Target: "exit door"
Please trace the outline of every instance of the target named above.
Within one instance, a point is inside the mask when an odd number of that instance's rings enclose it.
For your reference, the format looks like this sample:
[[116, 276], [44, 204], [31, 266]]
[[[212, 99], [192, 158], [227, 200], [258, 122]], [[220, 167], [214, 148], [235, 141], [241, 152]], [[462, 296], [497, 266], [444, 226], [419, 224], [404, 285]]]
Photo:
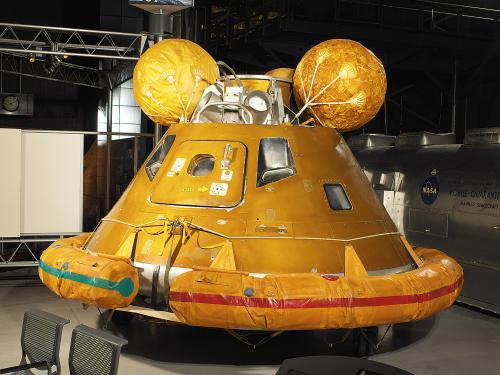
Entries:
[[236, 141], [190, 141], [183, 141], [173, 152], [169, 153], [165, 168], [161, 177], [153, 188], [150, 197], [152, 203], [175, 205], [228, 208], [237, 206], [242, 200], [244, 188], [245, 168], [247, 151], [245, 145]]

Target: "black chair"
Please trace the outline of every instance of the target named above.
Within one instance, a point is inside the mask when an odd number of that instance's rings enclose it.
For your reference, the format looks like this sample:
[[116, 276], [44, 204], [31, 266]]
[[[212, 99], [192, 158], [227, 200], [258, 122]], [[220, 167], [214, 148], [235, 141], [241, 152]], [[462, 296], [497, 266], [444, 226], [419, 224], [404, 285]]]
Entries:
[[361, 358], [337, 356], [309, 356], [289, 359], [285, 360], [280, 367], [275, 375], [413, 375], [408, 372], [389, 365]]
[[[60, 369], [59, 352], [63, 326], [69, 323], [69, 320], [37, 309], [31, 309], [24, 314], [21, 338], [22, 356], [19, 366], [0, 369], [0, 374], [14, 373], [21, 374], [32, 374], [31, 369], [35, 368], [41, 370], [46, 370], [48, 375], [60, 375]], [[55, 365], [55, 371], [52, 370]]]
[[121, 348], [128, 343], [128, 341], [113, 335], [107, 332], [91, 328], [82, 324], [74, 328], [72, 335], [69, 357], [69, 362], [70, 374], [75, 375], [116, 375], [117, 373]]

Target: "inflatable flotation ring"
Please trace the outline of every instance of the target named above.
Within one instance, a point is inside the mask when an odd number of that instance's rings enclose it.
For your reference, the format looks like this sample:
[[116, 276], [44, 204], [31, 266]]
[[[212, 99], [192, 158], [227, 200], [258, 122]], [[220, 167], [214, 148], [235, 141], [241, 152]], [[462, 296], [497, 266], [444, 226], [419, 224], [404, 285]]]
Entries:
[[43, 253], [39, 262], [39, 276], [43, 283], [58, 296], [68, 299], [74, 299], [89, 304], [107, 308], [114, 308], [128, 306], [137, 295], [139, 283], [137, 271], [129, 258], [114, 256], [93, 254], [83, 250], [82, 247], [89, 234], [56, 241]]
[[185, 273], [175, 279], [170, 292], [170, 305], [178, 318], [183, 322], [190, 325], [238, 329], [303, 330], [364, 327], [413, 321], [422, 319], [435, 314], [453, 304], [460, 293], [463, 282], [463, 273], [459, 264], [438, 250], [419, 248], [415, 252], [422, 262], [419, 268], [405, 273], [381, 276], [358, 275], [341, 277], [332, 275], [306, 274], [287, 274], [267, 275], [262, 278], [252, 276], [247, 273], [226, 271], [207, 268]]

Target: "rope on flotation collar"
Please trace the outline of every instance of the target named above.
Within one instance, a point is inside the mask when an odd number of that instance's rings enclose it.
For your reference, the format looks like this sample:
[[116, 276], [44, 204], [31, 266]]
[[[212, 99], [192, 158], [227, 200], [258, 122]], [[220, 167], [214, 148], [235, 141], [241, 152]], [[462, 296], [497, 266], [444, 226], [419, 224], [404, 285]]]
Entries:
[[[326, 237], [315, 237], [293, 236], [230, 236], [190, 222], [184, 221], [180, 221], [183, 225], [183, 232], [187, 228], [201, 230], [205, 232], [213, 234], [226, 239], [281, 239], [304, 240], [314, 240], [333, 241], [347, 243], [371, 238], [395, 235], [401, 236], [401, 232], [386, 232], [345, 239]], [[153, 223], [163, 222], [165, 221], [170, 223], [173, 221], [166, 218], [161, 217], [152, 221], [138, 225], [115, 219], [107, 218], [103, 218], [102, 221], [114, 222], [137, 228], [142, 228], [152, 226], [160, 226], [165, 224], [159, 224], [153, 225]], [[163, 232], [162, 229], [158, 234]], [[153, 234], [148, 232], [146, 233]]]
[[[128, 256], [133, 260], [135, 257], [135, 250], [137, 242], [137, 236], [140, 231], [144, 232], [150, 235], [162, 235], [162, 248], [160, 254], [162, 257], [168, 242], [170, 245], [167, 256], [165, 275], [165, 284], [167, 291], [165, 298], [168, 303], [169, 275], [172, 264], [172, 259], [174, 251], [174, 241], [173, 237], [177, 234], [176, 231], [180, 227], [180, 240], [181, 244], [185, 244], [192, 235], [192, 230], [189, 225], [189, 222], [181, 219], [172, 220], [162, 217], [142, 224], [136, 225], [127, 222], [114, 219], [103, 218], [102, 221], [108, 221], [123, 224], [132, 227], [132, 232], [127, 240], [125, 241], [117, 252], [124, 256]], [[162, 226], [159, 230], [153, 231], [148, 230], [149, 228]]]
[[[163, 233], [164, 237], [163, 244], [164, 248], [170, 238], [174, 234], [174, 230], [177, 226], [182, 228], [182, 244], [186, 243], [187, 239], [191, 237], [192, 229], [203, 231], [223, 238], [227, 241], [207, 246], [202, 246], [198, 244], [199, 247], [206, 249], [212, 249], [218, 247], [223, 247], [213, 263], [213, 267], [220, 268], [235, 269], [234, 256], [231, 240], [240, 239], [281, 239], [304, 240], [317, 240], [341, 242], [346, 246], [346, 250], [351, 247], [351, 243], [357, 241], [372, 238], [395, 235], [398, 235], [418, 268], [423, 263], [414, 252], [413, 249], [399, 232], [387, 232], [379, 233], [346, 239], [323, 237], [305, 237], [277, 236], [229, 236], [199, 225], [179, 219], [171, 220], [159, 216], [156, 220], [137, 225], [114, 219], [103, 218], [104, 221], [116, 222], [133, 227], [135, 231], [139, 231], [148, 226], [163, 226], [163, 230], [158, 231], [155, 234]], [[170, 268], [172, 253], [173, 239], [167, 262], [167, 269]], [[152, 233], [145, 230], [146, 233], [152, 234]]]

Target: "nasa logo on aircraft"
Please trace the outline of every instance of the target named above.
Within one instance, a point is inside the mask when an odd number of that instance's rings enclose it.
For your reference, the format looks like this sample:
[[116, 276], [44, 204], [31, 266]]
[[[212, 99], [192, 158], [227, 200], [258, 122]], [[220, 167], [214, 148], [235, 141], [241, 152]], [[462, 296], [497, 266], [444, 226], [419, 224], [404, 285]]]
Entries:
[[439, 183], [437, 177], [433, 175], [433, 176], [427, 178], [424, 182], [421, 189], [421, 197], [423, 202], [428, 205], [432, 204], [436, 199], [438, 195], [439, 189]]

